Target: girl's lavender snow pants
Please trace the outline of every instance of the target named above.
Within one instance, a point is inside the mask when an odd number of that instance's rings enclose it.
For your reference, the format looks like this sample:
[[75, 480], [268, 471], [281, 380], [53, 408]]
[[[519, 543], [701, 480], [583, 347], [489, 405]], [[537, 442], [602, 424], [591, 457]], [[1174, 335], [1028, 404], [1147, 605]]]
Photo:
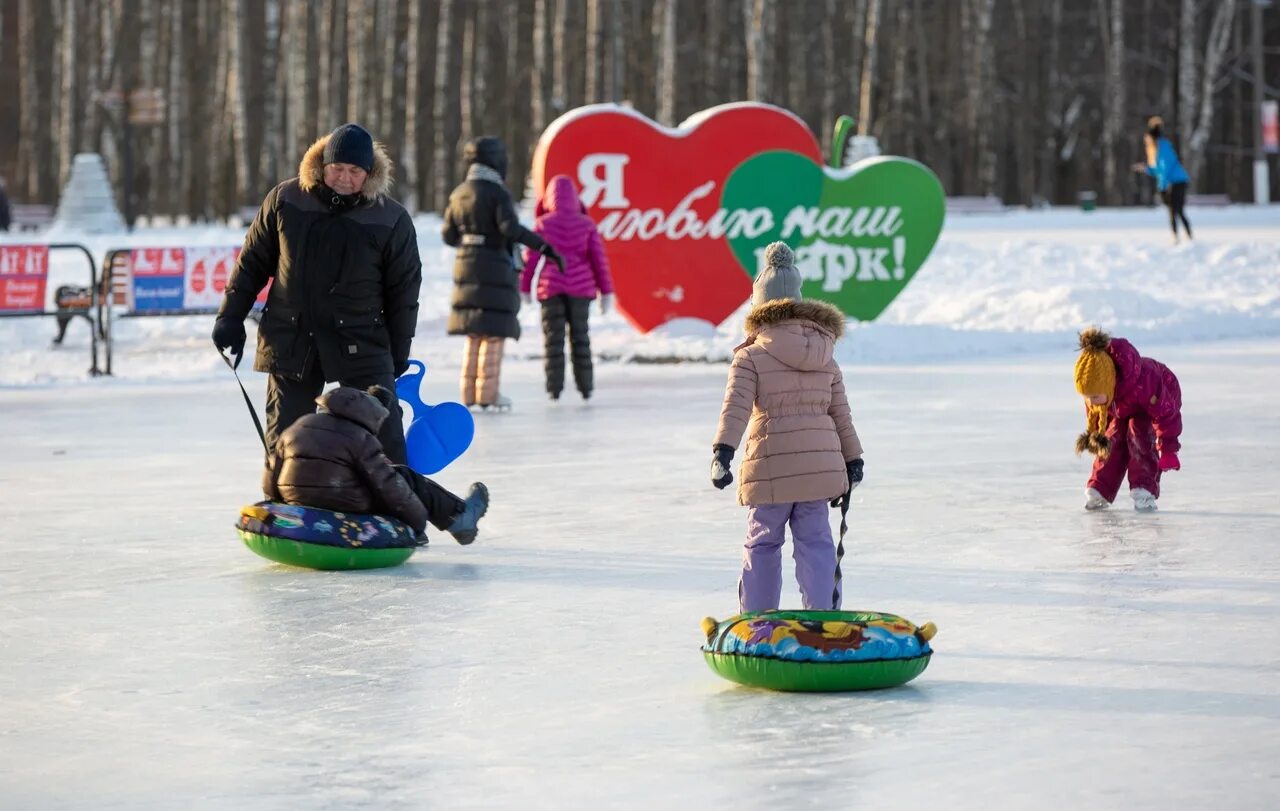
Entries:
[[779, 608], [782, 581], [781, 564], [781, 548], [785, 539], [785, 527], [789, 523], [791, 527], [797, 579], [805, 609], [839, 609], [840, 599], [833, 607], [832, 598], [835, 581], [836, 558], [829, 519], [829, 505], [827, 500], [808, 501], [749, 506], [748, 527], [739, 586], [740, 609], [744, 612]]

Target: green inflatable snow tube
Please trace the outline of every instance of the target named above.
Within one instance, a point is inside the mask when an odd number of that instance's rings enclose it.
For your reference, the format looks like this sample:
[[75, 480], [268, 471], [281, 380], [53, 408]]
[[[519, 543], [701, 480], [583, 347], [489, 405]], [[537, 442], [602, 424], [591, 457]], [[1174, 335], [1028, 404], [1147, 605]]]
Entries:
[[927, 667], [933, 653], [928, 643], [937, 631], [932, 622], [918, 627], [897, 615], [862, 611], [771, 611], [744, 613], [722, 622], [708, 617], [701, 623], [707, 641], [702, 649], [708, 666], [718, 675], [736, 683], [773, 690], [801, 692], [836, 692], [878, 689], [902, 685], [919, 676]]
[[378, 548], [359, 548], [327, 546], [285, 538], [279, 538], [247, 531], [242, 529], [237, 531], [247, 547], [264, 558], [287, 565], [322, 570], [349, 570], [383, 568], [403, 564], [416, 550], [412, 547]]
[[344, 570], [383, 568], [403, 564], [424, 541], [412, 529], [399, 520], [379, 515], [340, 512], [315, 507], [264, 501], [242, 508], [236, 524], [238, 535], [249, 549], [268, 560], [288, 565], [321, 570]]

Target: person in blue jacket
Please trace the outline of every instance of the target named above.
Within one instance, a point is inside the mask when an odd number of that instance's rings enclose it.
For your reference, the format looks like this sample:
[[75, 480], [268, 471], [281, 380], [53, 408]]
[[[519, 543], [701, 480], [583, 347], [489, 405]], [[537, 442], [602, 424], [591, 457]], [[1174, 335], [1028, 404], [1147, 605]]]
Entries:
[[1153, 116], [1148, 121], [1148, 129], [1145, 139], [1147, 162], [1134, 164], [1134, 170], [1155, 177], [1157, 185], [1157, 190], [1168, 209], [1175, 242], [1178, 243], [1178, 222], [1180, 218], [1189, 241], [1192, 237], [1191, 227], [1184, 210], [1189, 178], [1172, 144], [1163, 134], [1163, 119], [1159, 116]]

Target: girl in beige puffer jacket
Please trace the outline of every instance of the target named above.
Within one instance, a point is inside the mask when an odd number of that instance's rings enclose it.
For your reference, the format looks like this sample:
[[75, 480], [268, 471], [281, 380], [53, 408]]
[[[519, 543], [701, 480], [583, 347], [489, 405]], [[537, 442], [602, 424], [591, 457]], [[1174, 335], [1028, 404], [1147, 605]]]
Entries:
[[844, 315], [828, 303], [800, 300], [800, 279], [791, 249], [779, 241], [766, 248], [764, 269], [756, 276], [746, 328], [747, 340], [736, 349], [713, 448], [712, 482], [721, 490], [734, 480], [728, 466], [745, 432], [747, 436], [738, 489], [738, 502], [748, 507], [748, 528], [739, 593], [741, 611], [759, 611], [778, 607], [781, 589], [781, 550], [788, 522], [792, 530], [797, 579], [805, 608], [840, 608], [840, 594], [835, 582], [836, 556], [827, 510], [830, 502], [843, 496], [862, 479], [862, 449], [851, 419], [840, 368], [833, 358], [834, 344], [844, 331]]

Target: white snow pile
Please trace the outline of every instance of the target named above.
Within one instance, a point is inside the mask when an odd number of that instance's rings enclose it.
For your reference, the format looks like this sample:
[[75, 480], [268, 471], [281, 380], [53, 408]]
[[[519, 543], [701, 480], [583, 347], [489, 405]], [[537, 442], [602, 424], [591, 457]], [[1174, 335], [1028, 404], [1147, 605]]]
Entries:
[[[1161, 209], [1102, 210], [1089, 214], [1068, 210], [951, 217], [928, 263], [875, 323], [853, 324], [837, 352], [843, 363], [910, 363], [1071, 349], [1076, 331], [1092, 323], [1143, 342], [1179, 343], [1280, 335], [1280, 207], [1235, 206], [1190, 211], [1198, 240], [1174, 246]], [[226, 373], [210, 342], [211, 315], [118, 319], [112, 369], [116, 378], [127, 381], [192, 380]], [[717, 328], [696, 320], [673, 322], [642, 336], [618, 314], [592, 316], [592, 347], [600, 358], [630, 361], [724, 361], [741, 338], [745, 306]], [[74, 322], [62, 347], [51, 346], [56, 326], [53, 318], [0, 318], [0, 386], [27, 386], [87, 380], [90, 335], [83, 318]], [[438, 218], [427, 214], [416, 219], [425, 271], [414, 356], [452, 370], [461, 349], [460, 340], [444, 335], [451, 291], [452, 251], [440, 243]], [[99, 260], [109, 248], [239, 244], [244, 230], [221, 227], [141, 229], [129, 235], [100, 236], [59, 232], [57, 239], [85, 243]], [[56, 285], [87, 283], [84, 258], [69, 254], [51, 257], [49, 308]], [[538, 358], [542, 352], [538, 310], [535, 306], [522, 312], [523, 339], [508, 350], [513, 359]], [[8, 233], [0, 243], [40, 241]]]

